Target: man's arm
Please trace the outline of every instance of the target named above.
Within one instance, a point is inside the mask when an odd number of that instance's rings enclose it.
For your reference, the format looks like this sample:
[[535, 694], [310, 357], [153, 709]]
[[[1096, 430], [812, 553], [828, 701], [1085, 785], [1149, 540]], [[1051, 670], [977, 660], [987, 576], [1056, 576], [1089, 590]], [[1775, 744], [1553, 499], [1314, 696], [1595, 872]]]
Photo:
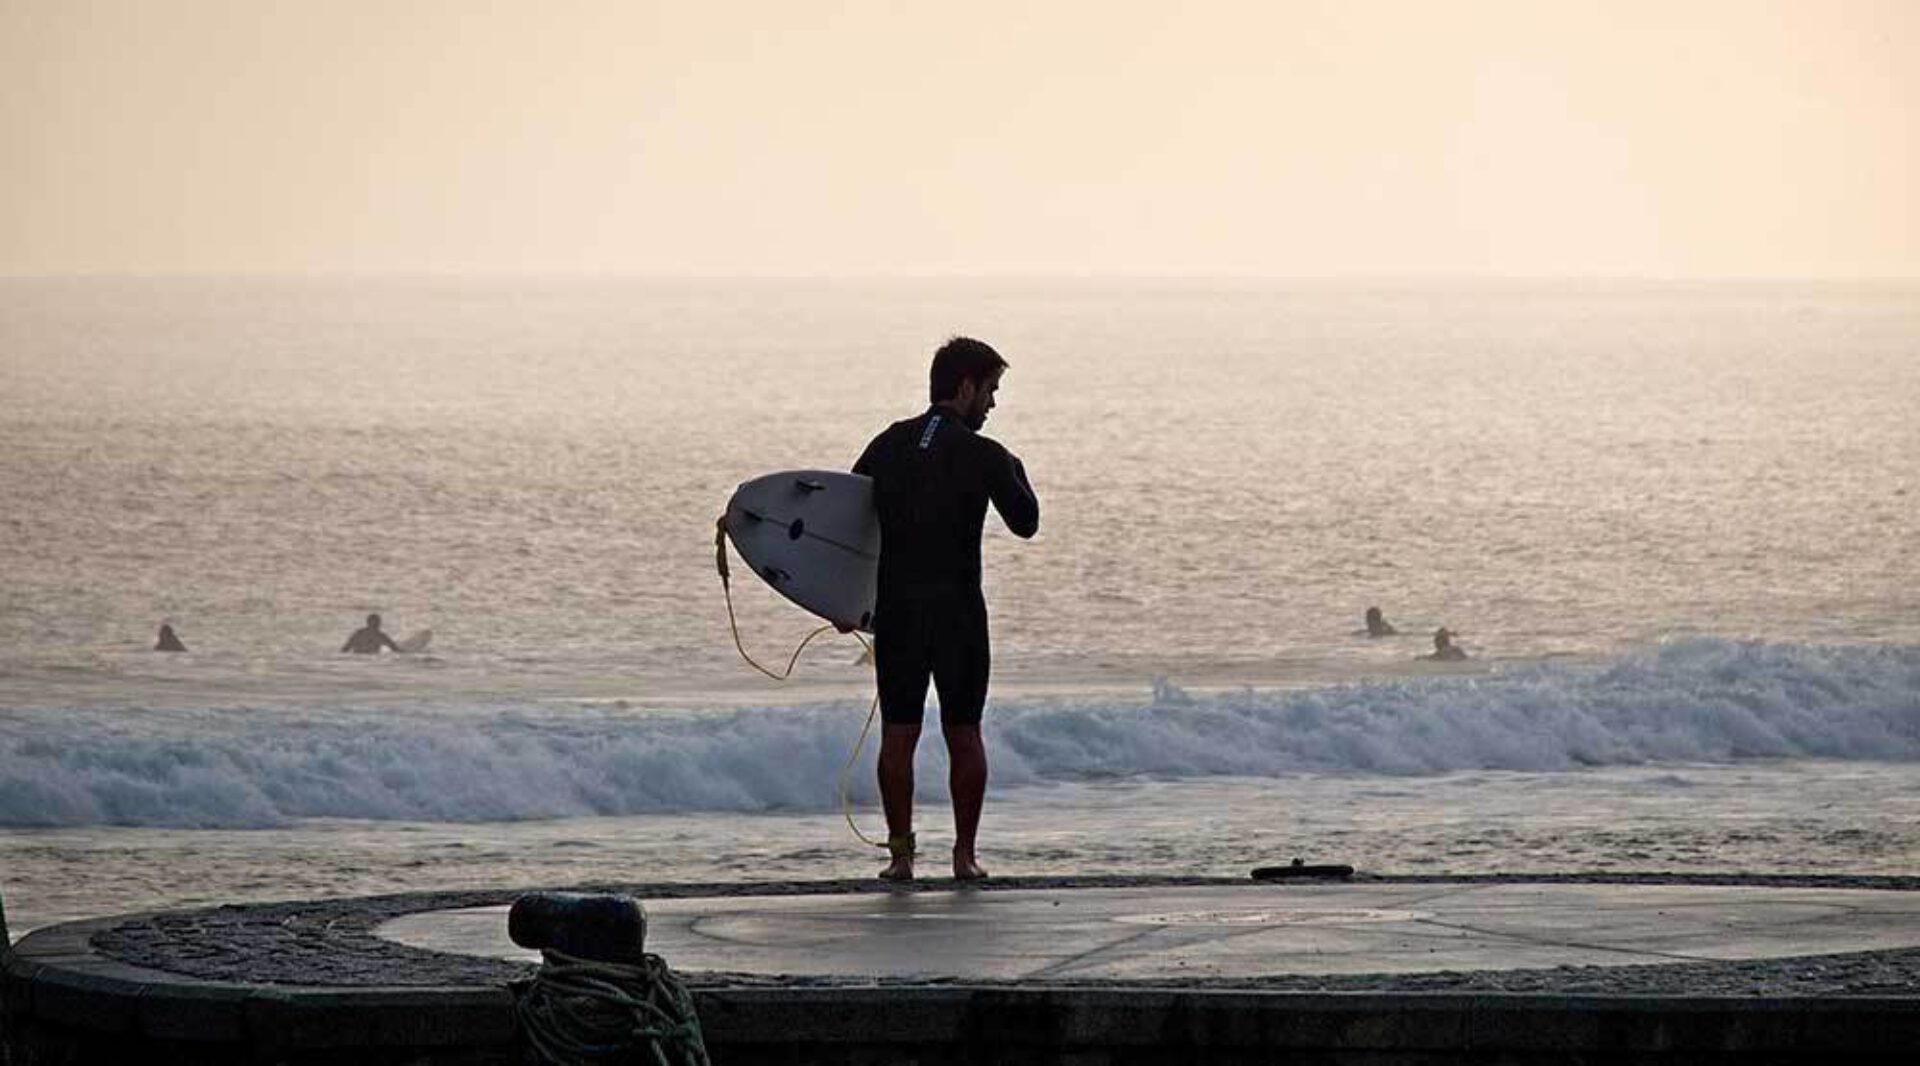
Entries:
[[995, 458], [989, 465], [988, 487], [990, 499], [1011, 532], [1024, 539], [1033, 537], [1038, 530], [1039, 512], [1037, 499], [1020, 460], [1002, 447], [994, 444]]
[[869, 443], [851, 469], [852, 473], [869, 477], [873, 476], [874, 457], [880, 438], [876, 437], [873, 441]]
[[385, 632], [381, 630], [378, 634], [381, 644], [388, 649], [399, 654], [401, 650], [395, 641]]

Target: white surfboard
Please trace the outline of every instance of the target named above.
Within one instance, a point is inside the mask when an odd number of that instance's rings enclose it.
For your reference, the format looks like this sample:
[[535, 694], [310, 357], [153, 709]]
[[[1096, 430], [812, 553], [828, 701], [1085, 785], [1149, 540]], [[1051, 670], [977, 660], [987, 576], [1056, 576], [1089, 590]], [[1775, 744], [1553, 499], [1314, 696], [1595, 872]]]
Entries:
[[431, 628], [423, 628], [395, 642], [396, 650], [403, 653], [416, 653], [424, 651], [432, 640], [433, 632]]
[[737, 552], [762, 579], [792, 602], [832, 623], [870, 631], [876, 593], [880, 532], [869, 477], [834, 471], [798, 470], [769, 474], [740, 484], [726, 508], [726, 530]]

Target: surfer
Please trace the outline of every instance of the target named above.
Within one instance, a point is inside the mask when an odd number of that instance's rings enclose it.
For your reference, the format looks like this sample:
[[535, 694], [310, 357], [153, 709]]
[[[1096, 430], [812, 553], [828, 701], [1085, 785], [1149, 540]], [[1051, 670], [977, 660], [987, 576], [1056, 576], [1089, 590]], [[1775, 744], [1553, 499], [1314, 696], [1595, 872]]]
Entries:
[[383, 647], [398, 652], [402, 649], [381, 629], [382, 621], [378, 613], [367, 615], [365, 626], [353, 632], [348, 638], [340, 651], [358, 654], [377, 654]]
[[1365, 612], [1365, 634], [1370, 637], [1379, 637], [1398, 634], [1398, 630], [1385, 620], [1380, 608], [1371, 605]]
[[1441, 627], [1433, 634], [1434, 652], [1417, 658], [1432, 661], [1461, 661], [1469, 658], [1465, 651], [1452, 643], [1452, 635], [1447, 628]]
[[942, 731], [948, 749], [955, 834], [952, 869], [957, 880], [979, 880], [988, 876], [976, 860], [976, 837], [987, 777], [987, 762], [980, 727], [990, 670], [988, 617], [981, 586], [981, 536], [989, 501], [1015, 536], [1031, 538], [1038, 529], [1038, 504], [1021, 462], [1002, 445], [978, 433], [993, 408], [1006, 361], [990, 346], [973, 338], [953, 337], [936, 351], [930, 369], [930, 407], [921, 415], [892, 424], [871, 442], [852, 469], [873, 479], [881, 542], [873, 633], [883, 728], [878, 763], [879, 788], [888, 825], [891, 863], [879, 875], [888, 880], [911, 880], [915, 853], [913, 825], [914, 756], [920, 736], [929, 677], [939, 696]]
[[187, 648], [174, 631], [170, 624], [163, 623], [159, 628], [158, 637], [154, 650], [164, 652], [187, 652]]

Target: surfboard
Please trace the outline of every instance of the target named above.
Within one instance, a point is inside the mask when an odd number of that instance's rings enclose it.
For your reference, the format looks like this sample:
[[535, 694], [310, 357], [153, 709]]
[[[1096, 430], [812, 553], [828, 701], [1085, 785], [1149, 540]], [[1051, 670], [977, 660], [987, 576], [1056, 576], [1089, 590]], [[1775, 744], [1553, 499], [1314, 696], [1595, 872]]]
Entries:
[[831, 623], [871, 632], [880, 545], [880, 530], [873, 504], [872, 481], [864, 476], [835, 471], [795, 470], [768, 474], [740, 484], [726, 506], [726, 532], [741, 558], [773, 589], [797, 605]]
[[416, 653], [424, 651], [431, 641], [433, 634], [432, 628], [425, 628], [414, 632], [402, 639], [395, 642], [396, 650], [403, 653]]

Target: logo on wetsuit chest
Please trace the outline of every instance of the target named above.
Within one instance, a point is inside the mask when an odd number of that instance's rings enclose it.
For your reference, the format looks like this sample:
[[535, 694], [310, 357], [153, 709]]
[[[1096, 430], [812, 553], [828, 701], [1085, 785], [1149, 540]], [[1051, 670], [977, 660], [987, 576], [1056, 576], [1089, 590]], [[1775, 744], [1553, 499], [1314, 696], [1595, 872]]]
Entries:
[[941, 423], [942, 415], [934, 415], [929, 420], [923, 432], [918, 445], [921, 450], [927, 450]]

